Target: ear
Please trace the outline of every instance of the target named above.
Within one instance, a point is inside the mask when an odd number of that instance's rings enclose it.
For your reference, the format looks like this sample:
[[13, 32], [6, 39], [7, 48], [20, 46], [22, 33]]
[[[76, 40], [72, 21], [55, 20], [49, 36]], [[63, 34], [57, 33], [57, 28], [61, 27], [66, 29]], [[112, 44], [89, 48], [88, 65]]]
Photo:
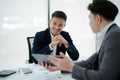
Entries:
[[64, 28], [66, 26], [66, 22], [65, 21]]
[[98, 24], [100, 24], [102, 21], [102, 17], [100, 15], [96, 15], [96, 19]]

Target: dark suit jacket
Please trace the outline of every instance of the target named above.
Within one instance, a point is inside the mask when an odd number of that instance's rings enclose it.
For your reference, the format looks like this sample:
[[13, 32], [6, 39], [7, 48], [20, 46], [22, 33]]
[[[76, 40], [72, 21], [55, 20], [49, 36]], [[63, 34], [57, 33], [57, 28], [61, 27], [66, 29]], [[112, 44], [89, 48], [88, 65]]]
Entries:
[[[32, 53], [43, 54], [50, 54], [52, 52], [49, 47], [50, 42], [51, 44], [51, 39], [50, 30], [48, 27], [45, 31], [37, 32], [35, 36], [33, 46]], [[64, 45], [60, 46], [57, 46], [57, 53], [56, 53], [58, 56], [60, 51], [64, 53], [67, 51], [68, 54], [72, 60], [77, 60], [79, 57], [79, 53], [75, 46], [74, 45], [70, 36], [68, 32], [62, 31], [60, 34], [67, 40], [69, 44], [68, 48], [67, 49]]]
[[120, 28], [115, 24], [113, 24], [107, 31], [100, 49], [99, 53], [96, 53], [92, 55], [89, 59], [85, 61], [77, 62], [73, 69], [72, 76], [72, 77], [77, 79], [78, 80], [120, 80]]

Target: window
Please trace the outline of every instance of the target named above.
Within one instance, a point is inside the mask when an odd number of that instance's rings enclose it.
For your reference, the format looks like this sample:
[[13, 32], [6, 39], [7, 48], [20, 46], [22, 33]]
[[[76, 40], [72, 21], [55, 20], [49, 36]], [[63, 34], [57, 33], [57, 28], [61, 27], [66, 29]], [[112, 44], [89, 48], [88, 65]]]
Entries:
[[[0, 67], [10, 66], [12, 67], [21, 65], [25, 63], [26, 62], [24, 61], [28, 59], [28, 47], [26, 37], [33, 36], [34, 36], [36, 32], [42, 30], [46, 28], [44, 27], [48, 27], [48, 0], [0, 0], [0, 34]], [[14, 66], [11, 66], [12, 65]]]

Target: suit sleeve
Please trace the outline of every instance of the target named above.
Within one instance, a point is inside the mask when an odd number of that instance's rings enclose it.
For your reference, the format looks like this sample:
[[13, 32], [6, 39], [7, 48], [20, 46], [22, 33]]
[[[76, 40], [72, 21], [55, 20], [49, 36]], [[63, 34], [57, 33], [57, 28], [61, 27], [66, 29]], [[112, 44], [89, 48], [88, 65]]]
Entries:
[[93, 65], [97, 63], [98, 54], [96, 53], [94, 54], [85, 61], [76, 62], [75, 64], [82, 67], [89, 69], [93, 69], [97, 66]]
[[120, 64], [119, 58], [120, 56], [120, 34], [116, 34], [118, 35], [113, 35], [111, 36], [107, 39], [106, 40], [103, 47], [104, 54], [102, 58], [101, 63], [99, 63], [100, 65], [99, 64], [99, 68], [98, 70], [86, 68], [85, 64], [84, 66], [80, 64], [78, 65], [76, 64], [73, 69], [72, 76], [74, 78], [80, 80], [118, 80], [120, 69], [119, 70]]
[[40, 40], [44, 38], [44, 37], [43, 33], [42, 35], [38, 33], [36, 33], [33, 44], [32, 53], [43, 54], [49, 54], [51, 52], [49, 46], [49, 44], [45, 46], [43, 40]]
[[68, 53], [68, 54], [72, 60], [77, 60], [79, 57], [79, 53], [77, 49], [74, 45], [72, 40], [69, 34], [70, 33], [66, 33], [66, 35], [64, 36], [68, 42], [69, 44], [68, 48], [66, 49]]

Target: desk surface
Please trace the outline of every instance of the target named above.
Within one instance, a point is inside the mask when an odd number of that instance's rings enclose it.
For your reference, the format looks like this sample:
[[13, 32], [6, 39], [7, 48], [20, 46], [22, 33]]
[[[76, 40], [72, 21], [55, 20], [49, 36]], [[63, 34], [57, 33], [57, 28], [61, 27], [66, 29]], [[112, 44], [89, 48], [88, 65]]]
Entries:
[[[50, 72], [45, 69], [39, 65], [33, 64], [28, 64], [23, 66], [19, 68], [17, 68], [14, 70], [18, 71], [14, 74], [7, 77], [1, 78], [0, 79], [1, 80], [76, 80], [72, 78], [71, 79], [71, 74], [69, 73], [65, 74], [61, 74], [60, 71], [52, 72]], [[21, 68], [30, 68], [33, 72], [29, 74], [24, 74], [21, 72]]]

